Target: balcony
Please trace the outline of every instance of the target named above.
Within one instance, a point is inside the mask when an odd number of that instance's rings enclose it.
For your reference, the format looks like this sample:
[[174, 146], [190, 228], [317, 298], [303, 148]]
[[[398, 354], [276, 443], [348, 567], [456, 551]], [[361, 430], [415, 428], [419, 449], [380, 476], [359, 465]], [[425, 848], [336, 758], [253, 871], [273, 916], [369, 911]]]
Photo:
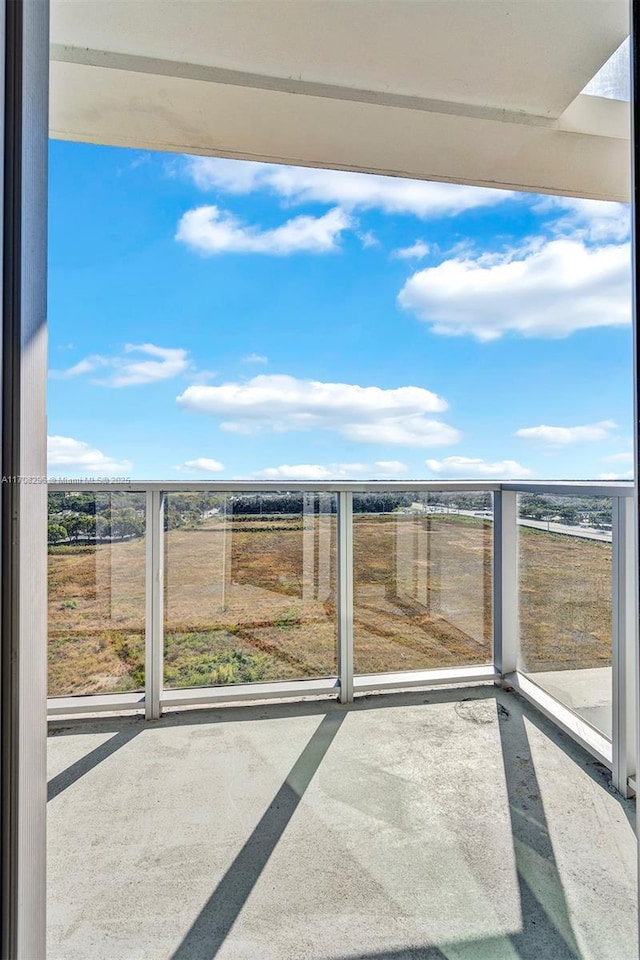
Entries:
[[51, 486], [50, 519], [61, 528], [91, 504], [90, 519], [50, 547], [49, 948], [50, 957], [300, 958], [623, 958], [637, 955], [634, 814], [635, 699], [633, 661], [632, 486], [619, 483], [288, 483], [284, 491], [265, 484], [206, 483]]
[[[110, 498], [137, 496], [128, 520], [139, 533], [103, 528], [97, 547], [79, 530], [74, 549], [50, 554], [51, 858], [46, 857], [45, 725], [47, 619], [45, 525], [47, 330], [47, 138], [223, 158], [237, 158], [578, 198], [637, 203], [629, 178], [638, 183], [638, 86], [632, 83], [631, 105], [594, 94], [593, 81], [631, 30], [632, 79], [639, 76], [637, 5], [615, 0], [504, 3], [298, 4], [58, 2], [6, 3], [1, 36], [5, 51], [3, 200], [2, 651], [1, 741], [2, 956], [26, 960], [45, 956], [46, 867], [49, 871], [52, 956], [476, 957], [638, 956], [632, 929], [629, 800], [635, 786], [634, 587], [630, 500], [622, 487], [582, 488], [584, 495], [610, 498], [611, 540], [575, 538], [604, 547], [586, 563], [573, 557], [569, 533], [545, 553], [536, 549], [562, 520], [527, 518], [518, 508], [518, 487], [485, 485], [493, 517], [454, 536], [431, 517], [387, 520], [387, 546], [373, 553], [352, 486], [298, 491], [333, 495], [336, 509], [308, 508], [286, 570], [279, 553], [257, 548], [253, 568], [233, 544], [234, 511], [224, 512], [216, 550], [202, 567], [203, 523], [171, 525], [168, 485], [95, 490]], [[191, 540], [193, 592], [184, 589], [177, 532]], [[97, 323], [78, 283], [68, 283], [87, 330]], [[634, 336], [638, 333], [637, 257], [632, 264]], [[549, 525], [528, 535], [518, 519]], [[109, 269], [108, 286], [119, 284], [118, 269]]]

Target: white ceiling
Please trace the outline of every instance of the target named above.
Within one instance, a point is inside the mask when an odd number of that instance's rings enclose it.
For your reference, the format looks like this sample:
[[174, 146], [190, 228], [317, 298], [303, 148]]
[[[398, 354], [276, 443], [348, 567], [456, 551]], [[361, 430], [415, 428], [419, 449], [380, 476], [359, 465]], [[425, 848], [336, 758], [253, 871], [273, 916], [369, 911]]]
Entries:
[[628, 109], [624, 104], [577, 95], [628, 34], [627, 0], [152, 0], [52, 0], [51, 131], [57, 137], [176, 151], [238, 156], [618, 199], [628, 194]]

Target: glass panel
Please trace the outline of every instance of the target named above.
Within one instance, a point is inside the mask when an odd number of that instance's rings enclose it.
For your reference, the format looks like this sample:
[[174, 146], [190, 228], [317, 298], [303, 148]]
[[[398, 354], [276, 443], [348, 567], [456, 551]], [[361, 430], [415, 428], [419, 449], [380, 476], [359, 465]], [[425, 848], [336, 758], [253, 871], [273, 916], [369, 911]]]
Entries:
[[492, 659], [492, 503], [490, 494], [395, 493], [354, 495], [354, 671], [359, 674], [489, 663]]
[[611, 499], [525, 494], [519, 496], [519, 607], [521, 642], [521, 669], [543, 688], [606, 735], [611, 737], [612, 715], [611, 635], [612, 591]]
[[336, 496], [326, 494], [273, 493], [261, 494], [168, 494], [166, 498], [165, 573], [165, 687], [170, 688], [328, 676], [336, 675]]
[[137, 493], [72, 493], [49, 493], [48, 562], [49, 592], [48, 673], [49, 696], [58, 696], [138, 690], [144, 688], [145, 582], [145, 496]]

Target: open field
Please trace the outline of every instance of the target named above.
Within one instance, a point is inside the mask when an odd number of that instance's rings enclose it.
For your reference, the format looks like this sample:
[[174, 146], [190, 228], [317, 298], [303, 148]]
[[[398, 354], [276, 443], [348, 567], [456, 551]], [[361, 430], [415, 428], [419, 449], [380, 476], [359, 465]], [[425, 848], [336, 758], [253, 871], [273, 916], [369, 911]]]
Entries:
[[521, 646], [524, 667], [532, 672], [569, 669], [584, 669], [608, 666], [611, 662], [611, 581], [612, 547], [609, 543], [520, 528], [520, 552], [519, 567]]
[[[170, 687], [333, 675], [336, 670], [336, 517], [329, 514], [213, 517], [193, 529], [172, 529], [165, 534], [165, 686]], [[363, 673], [482, 663], [491, 661], [491, 523], [481, 519], [451, 515], [367, 514], [354, 518], [354, 632], [356, 672]], [[49, 559], [49, 694], [53, 695], [139, 689], [144, 685], [145, 545], [144, 538], [110, 544], [51, 549]], [[610, 662], [611, 545], [520, 528], [521, 626], [526, 667], [532, 671], [602, 666]]]

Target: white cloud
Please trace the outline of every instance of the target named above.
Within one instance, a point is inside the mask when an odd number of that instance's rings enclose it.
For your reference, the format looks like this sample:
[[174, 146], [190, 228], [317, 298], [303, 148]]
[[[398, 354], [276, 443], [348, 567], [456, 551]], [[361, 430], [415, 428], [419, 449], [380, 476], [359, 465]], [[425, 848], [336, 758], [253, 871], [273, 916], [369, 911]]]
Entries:
[[268, 359], [266, 356], [255, 353], [252, 353], [242, 358], [244, 363], [259, 364], [268, 364]]
[[400, 474], [406, 472], [408, 468], [406, 464], [400, 461], [392, 460], [390, 461], [376, 461], [374, 466], [378, 467], [381, 471], [390, 474]]
[[599, 474], [598, 479], [606, 481], [613, 480], [617, 480], [634, 479], [634, 473], [633, 469], [621, 473], [603, 473]]
[[123, 475], [128, 473], [133, 465], [127, 460], [118, 461], [83, 441], [67, 437], [57, 436], [48, 436], [48, 471], [59, 475], [61, 472], [88, 475]]
[[323, 481], [331, 480], [336, 478], [330, 467], [317, 464], [302, 464], [292, 465], [285, 464], [275, 467], [265, 468], [259, 471], [254, 475], [257, 479], [276, 480], [284, 479], [298, 481], [312, 480]]
[[372, 386], [302, 380], [288, 375], [259, 375], [246, 382], [233, 382], [218, 386], [190, 386], [176, 399], [179, 405], [190, 411], [205, 413], [222, 418], [221, 430], [249, 434], [264, 429], [280, 432], [295, 430], [333, 430], [347, 439], [365, 443], [394, 444], [422, 447], [437, 446], [456, 442], [460, 436], [456, 429], [427, 415], [445, 411], [448, 405], [443, 398], [425, 388], [410, 386], [388, 389]]
[[187, 211], [179, 222], [175, 238], [197, 252], [206, 255], [214, 255], [224, 253], [256, 253], [282, 256], [301, 252], [324, 253], [336, 250], [342, 233], [353, 225], [351, 218], [342, 210], [336, 207], [320, 217], [301, 215], [287, 221], [279, 227], [265, 230], [245, 224], [232, 214], [213, 205], [206, 205]]
[[431, 248], [430, 245], [421, 240], [417, 240], [414, 244], [406, 247], [397, 249], [391, 253], [391, 258], [404, 260], [409, 259], [423, 259], [429, 253]]
[[187, 174], [201, 190], [216, 190], [233, 194], [246, 194], [260, 190], [272, 193], [291, 204], [318, 203], [337, 204], [348, 210], [378, 209], [387, 213], [410, 214], [423, 218], [451, 215], [479, 207], [498, 205], [514, 195], [506, 191], [452, 184], [412, 180], [361, 173], [286, 166], [249, 161], [240, 161], [203, 157], [190, 157], [187, 162]]
[[479, 458], [472, 458], [460, 456], [452, 456], [441, 460], [428, 459], [424, 462], [432, 472], [442, 477], [461, 479], [467, 478], [490, 479], [500, 478], [521, 479], [532, 476], [532, 471], [528, 468], [513, 460], [505, 460], [491, 463]]
[[599, 441], [609, 439], [612, 431], [618, 426], [614, 421], [606, 420], [594, 424], [569, 427], [543, 425], [519, 429], [514, 433], [517, 437], [536, 440], [555, 446], [562, 446], [579, 442]]
[[275, 467], [270, 467], [259, 471], [254, 475], [256, 479], [277, 480], [283, 479], [290, 480], [311, 480], [323, 481], [365, 478], [387, 479], [407, 472], [407, 465], [399, 461], [377, 461], [373, 463], [336, 463], [327, 465], [315, 464], [299, 464], [293, 465], [285, 464]]
[[574, 239], [585, 239], [596, 243], [609, 241], [620, 242], [629, 239], [631, 227], [631, 210], [628, 204], [618, 202], [566, 197], [545, 197], [534, 204], [534, 211], [541, 213], [557, 211], [562, 215], [551, 225], [555, 233], [570, 233]]
[[358, 232], [357, 235], [358, 239], [361, 241], [363, 248], [376, 247], [380, 245], [380, 242], [372, 231], [366, 231], [362, 232]]
[[459, 431], [445, 423], [420, 416], [382, 419], [371, 423], [358, 423], [346, 424], [339, 430], [344, 437], [355, 442], [400, 445], [422, 447], [446, 446], [456, 442], [460, 439]]
[[[164, 348], [148, 343], [139, 345], [129, 344], [125, 345], [121, 354], [111, 358], [95, 354], [87, 357], [65, 370], [51, 372], [51, 376], [60, 379], [65, 379], [91, 373], [98, 369], [104, 369], [109, 371], [106, 375], [92, 382], [113, 388], [151, 383], [172, 378], [187, 371], [190, 365], [187, 351], [180, 348]], [[136, 359], [136, 355], [142, 355], [153, 359]]]
[[101, 367], [108, 365], [108, 360], [100, 355], [94, 354], [86, 357], [70, 367], [63, 370], [51, 370], [49, 375], [53, 378], [60, 379], [69, 379], [89, 373]]
[[[113, 368], [113, 372], [106, 378], [97, 381], [105, 386], [119, 387], [151, 383], [172, 378], [187, 371], [189, 364], [187, 351], [181, 348], [162, 348], [152, 344], [132, 345], [125, 345], [123, 356], [114, 358], [110, 364]], [[142, 360], [130, 359], [132, 354], [142, 354], [158, 359]]]
[[214, 459], [203, 457], [186, 461], [180, 465], [173, 468], [181, 472], [192, 472], [194, 471], [208, 474], [221, 472], [225, 470], [225, 465]]
[[604, 457], [604, 461], [608, 462], [617, 463], [632, 463], [634, 459], [633, 451], [628, 451]]
[[407, 280], [398, 297], [400, 305], [428, 323], [434, 333], [449, 335], [470, 335], [481, 341], [493, 340], [512, 330], [524, 336], [565, 337], [577, 330], [605, 326], [622, 326], [630, 323], [630, 246], [626, 244], [589, 248], [581, 241], [557, 239], [535, 245], [527, 250], [502, 254], [457, 257], [417, 272]]
[[191, 384], [205, 384], [218, 376], [218, 371], [204, 369], [191, 372], [189, 377]]

